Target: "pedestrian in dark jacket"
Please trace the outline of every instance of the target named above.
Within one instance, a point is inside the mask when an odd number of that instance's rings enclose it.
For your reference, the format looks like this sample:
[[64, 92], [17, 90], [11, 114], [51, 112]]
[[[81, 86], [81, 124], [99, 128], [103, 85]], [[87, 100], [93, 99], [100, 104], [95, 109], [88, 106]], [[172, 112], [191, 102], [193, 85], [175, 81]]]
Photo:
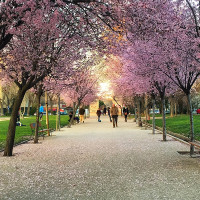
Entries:
[[111, 123], [112, 121], [110, 113], [110, 107], [107, 108], [109, 118], [110, 120]]
[[127, 117], [129, 113], [129, 111], [127, 107], [124, 107], [123, 109], [123, 113], [125, 118], [125, 122], [127, 122]]
[[98, 122], [101, 122], [100, 118], [101, 114], [101, 112], [100, 108], [99, 108], [96, 113], [98, 117]]
[[84, 123], [84, 118], [85, 110], [82, 106], [79, 110], [80, 120], [80, 122]]
[[105, 106], [103, 110], [103, 115], [106, 115], [106, 112], [107, 110]]

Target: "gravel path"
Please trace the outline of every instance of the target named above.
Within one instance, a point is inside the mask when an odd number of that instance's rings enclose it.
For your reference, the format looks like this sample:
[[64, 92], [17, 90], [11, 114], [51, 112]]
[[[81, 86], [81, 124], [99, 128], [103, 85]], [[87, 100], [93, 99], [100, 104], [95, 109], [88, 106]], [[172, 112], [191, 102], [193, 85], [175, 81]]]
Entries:
[[162, 136], [161, 134], [152, 135], [150, 130], [142, 130], [135, 125], [131, 120], [126, 123], [120, 118], [118, 128], [112, 128], [112, 124], [108, 121], [108, 117], [103, 116], [101, 124], [97, 122], [96, 118], [87, 119], [84, 124], [78, 124], [70, 128], [64, 128], [59, 132], [54, 132], [52, 137], [46, 138], [38, 144], [28, 143], [14, 148], [14, 152], [15, 156], [9, 158], [0, 156], [0, 199], [3, 200], [76, 200], [165, 200], [196, 200], [200, 198], [200, 159], [178, 154], [177, 151], [189, 151], [189, 146], [173, 140], [170, 137], [168, 142], [161, 142]]

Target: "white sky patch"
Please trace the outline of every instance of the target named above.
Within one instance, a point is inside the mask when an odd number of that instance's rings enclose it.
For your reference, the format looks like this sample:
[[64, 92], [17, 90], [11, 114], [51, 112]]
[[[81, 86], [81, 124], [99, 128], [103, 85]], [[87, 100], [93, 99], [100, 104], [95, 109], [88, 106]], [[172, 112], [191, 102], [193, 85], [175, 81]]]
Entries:
[[108, 92], [110, 88], [110, 83], [108, 82], [102, 82], [104, 83], [100, 83], [100, 92], [104, 93], [102, 92]]

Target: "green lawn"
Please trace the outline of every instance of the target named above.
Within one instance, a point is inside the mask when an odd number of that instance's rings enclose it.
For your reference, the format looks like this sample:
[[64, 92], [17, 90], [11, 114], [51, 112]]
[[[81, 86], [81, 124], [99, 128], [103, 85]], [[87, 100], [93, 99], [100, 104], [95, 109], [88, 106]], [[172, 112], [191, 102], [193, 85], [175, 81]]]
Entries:
[[[187, 137], [188, 137], [190, 130], [190, 122], [189, 115], [179, 115], [175, 117], [167, 117], [166, 120], [166, 126], [167, 130], [172, 131], [172, 132], [181, 134]], [[193, 116], [194, 120], [194, 125], [195, 139], [200, 140], [200, 115], [195, 115]], [[162, 127], [162, 119], [156, 119], [156, 126]], [[150, 120], [149, 123], [152, 123], [152, 120]]]
[[[30, 123], [35, 123], [36, 119], [35, 115], [30, 117], [27, 117], [23, 119], [20, 120], [22, 124], [27, 125], [25, 126], [18, 126], [16, 127], [15, 144], [19, 143], [32, 137], [32, 132], [30, 127]], [[7, 133], [9, 122], [10, 121], [0, 121], [0, 149], [2, 149], [4, 147]], [[49, 118], [49, 124], [50, 128], [55, 129], [56, 127], [56, 115], [50, 115]], [[61, 115], [61, 127], [67, 125], [68, 123], [68, 119], [69, 119], [68, 115]], [[43, 121], [41, 121], [42, 126], [46, 127], [46, 118], [47, 117], [43, 116]]]

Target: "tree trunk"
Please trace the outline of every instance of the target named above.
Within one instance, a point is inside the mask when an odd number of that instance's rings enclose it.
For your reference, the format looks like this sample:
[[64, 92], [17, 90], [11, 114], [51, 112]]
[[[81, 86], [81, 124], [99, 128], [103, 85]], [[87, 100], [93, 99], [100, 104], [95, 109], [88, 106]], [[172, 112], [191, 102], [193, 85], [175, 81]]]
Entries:
[[138, 112], [138, 126], [141, 127], [142, 127], [141, 114], [141, 104], [140, 106], [141, 103], [139, 97], [138, 100], [137, 104]]
[[[193, 142], [194, 142], [194, 130], [193, 117], [192, 110], [191, 99], [190, 94], [187, 94], [188, 107], [190, 118], [190, 141]], [[191, 145], [190, 148], [190, 155], [194, 154], [194, 145]]]
[[38, 138], [39, 124], [39, 113], [40, 101], [40, 97], [38, 93], [36, 96], [36, 119], [35, 132], [34, 139], [34, 143], [38, 143]]
[[162, 106], [162, 116], [163, 130], [163, 141], [166, 141], [166, 124], [165, 109], [165, 97], [163, 97], [161, 98]]
[[153, 97], [152, 101], [153, 107], [153, 111], [152, 124], [152, 133], [155, 134], [155, 98]]
[[42, 94], [43, 90], [42, 92], [42, 85], [39, 85], [38, 90], [36, 96], [36, 103], [37, 107], [36, 112], [36, 123], [35, 130], [34, 143], [38, 143], [38, 138], [39, 124], [39, 115], [40, 101]]
[[148, 102], [148, 96], [149, 95], [145, 94], [145, 129], [147, 129], [147, 122], [149, 115]]
[[170, 116], [173, 117], [174, 117], [174, 109], [175, 105], [174, 101], [174, 97], [171, 97], [170, 106]]
[[59, 96], [59, 103], [58, 101], [59, 107], [58, 117], [58, 121], [59, 123], [58, 122], [59, 128], [59, 132], [61, 127], [60, 114], [60, 94]]
[[56, 131], [59, 130], [60, 132], [60, 94], [58, 97], [57, 108], [56, 124]]
[[45, 97], [46, 111], [46, 123], [48, 131], [47, 130], [47, 135], [50, 136], [49, 125], [49, 121], [48, 108], [48, 100], [47, 91], [45, 91]]
[[3, 99], [0, 100], [1, 112], [1, 116], [5, 115], [4, 114], [3, 109]]
[[134, 120], [137, 124], [137, 107], [135, 105], [135, 120]]
[[175, 116], [177, 116], [177, 103], [176, 101], [174, 106], [175, 112]]
[[68, 128], [70, 128], [74, 121], [74, 116], [75, 118], [76, 112], [77, 110], [80, 105], [80, 102], [76, 103], [78, 104], [76, 105], [75, 101], [73, 104], [73, 114], [71, 119], [68, 125]]
[[163, 111], [162, 104], [162, 102], [159, 107], [159, 111], [161, 115]]
[[10, 120], [8, 130], [6, 141], [5, 149], [4, 152], [4, 156], [12, 156], [14, 143], [16, 127], [16, 124], [18, 112], [20, 108], [22, 101], [27, 90], [19, 89], [13, 106]]
[[187, 102], [187, 115], [190, 115], [190, 111], [189, 108], [190, 106]]

